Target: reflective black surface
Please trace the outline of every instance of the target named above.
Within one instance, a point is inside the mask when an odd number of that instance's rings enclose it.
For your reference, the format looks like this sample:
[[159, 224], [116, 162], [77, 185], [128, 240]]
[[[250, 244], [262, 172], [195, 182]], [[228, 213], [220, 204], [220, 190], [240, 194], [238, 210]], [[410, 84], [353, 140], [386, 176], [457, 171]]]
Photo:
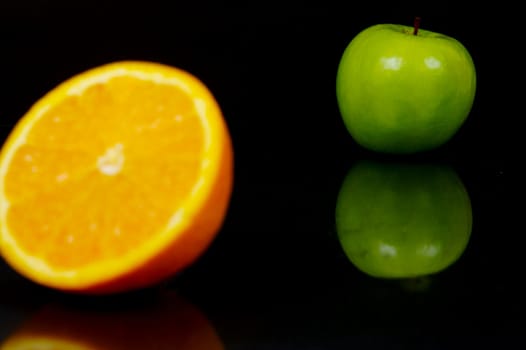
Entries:
[[[208, 85], [220, 103], [232, 135], [235, 151], [235, 187], [226, 223], [212, 246], [195, 265], [162, 285], [149, 290], [109, 297], [84, 297], [64, 294], [32, 284], [0, 261], [0, 344], [15, 335], [44, 310], [67, 309], [66, 322], [79, 325], [75, 332], [86, 338], [95, 337], [81, 325], [85, 312], [96, 312], [95, 320], [117, 317], [141, 318], [145, 311], [165, 308], [159, 298], [175, 293], [207, 320], [226, 349], [332, 349], [389, 345], [393, 348], [405, 348], [409, 345], [437, 349], [476, 342], [499, 346], [509, 337], [454, 339], [448, 335], [513, 335], [522, 333], [521, 320], [524, 310], [524, 259], [520, 168], [523, 150], [518, 120], [522, 119], [521, 59], [517, 49], [519, 23], [511, 11], [493, 9], [492, 17], [422, 13], [422, 27], [456, 37], [470, 50], [477, 68], [478, 88], [473, 110], [459, 133], [446, 145], [429, 153], [402, 157], [405, 162], [445, 165], [453, 170], [465, 187], [471, 202], [473, 225], [469, 241], [459, 258], [442, 271], [425, 279], [406, 281], [374, 279], [359, 270], [349, 261], [338, 239], [335, 222], [336, 201], [345, 176], [361, 160], [384, 162], [402, 159], [373, 153], [359, 147], [346, 131], [338, 112], [335, 96], [335, 74], [339, 58], [350, 39], [366, 26], [383, 22], [412, 23], [413, 12], [352, 12], [336, 5], [305, 5], [297, 2], [229, 7], [197, 5], [164, 5], [153, 0], [139, 6], [115, 4], [22, 1], [0, 5], [1, 78], [0, 113], [3, 140], [20, 117], [37, 98], [69, 76], [96, 65], [120, 59], [146, 59], [179, 66], [195, 74]], [[130, 328], [127, 341], [145, 335]], [[117, 349], [125, 343], [117, 338], [110, 346]], [[494, 26], [495, 18], [506, 18], [505, 25]], [[401, 336], [387, 339], [372, 337], [381, 334]], [[153, 324], [158, 320], [153, 311], [149, 316]]]

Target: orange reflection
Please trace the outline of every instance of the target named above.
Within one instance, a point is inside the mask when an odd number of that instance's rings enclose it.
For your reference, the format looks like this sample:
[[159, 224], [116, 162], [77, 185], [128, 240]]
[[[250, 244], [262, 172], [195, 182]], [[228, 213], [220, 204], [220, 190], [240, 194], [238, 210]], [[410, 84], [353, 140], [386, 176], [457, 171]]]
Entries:
[[224, 350], [224, 345], [210, 322], [197, 308], [173, 293], [164, 293], [153, 303], [135, 310], [109, 311], [80, 310], [59, 305], [49, 305], [43, 308], [25, 323], [0, 346], [1, 350], [43, 349], [64, 350], [147, 350], [151, 349], [162, 350], [166, 349], [189, 350]]

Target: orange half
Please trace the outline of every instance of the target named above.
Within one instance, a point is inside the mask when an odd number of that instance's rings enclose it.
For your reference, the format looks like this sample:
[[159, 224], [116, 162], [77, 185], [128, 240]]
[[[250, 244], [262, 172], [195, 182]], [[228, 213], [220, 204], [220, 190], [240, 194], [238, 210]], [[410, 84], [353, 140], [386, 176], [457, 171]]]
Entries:
[[125, 61], [107, 64], [84, 72], [62, 83], [38, 101], [21, 119], [3, 145], [0, 156], [0, 249], [5, 260], [18, 272], [38, 283], [58, 289], [88, 292], [114, 292], [146, 287], [172, 275], [194, 262], [207, 248], [219, 231], [227, 211], [233, 183], [233, 159], [231, 139], [219, 105], [207, 87], [193, 75], [177, 68], [157, 63]]

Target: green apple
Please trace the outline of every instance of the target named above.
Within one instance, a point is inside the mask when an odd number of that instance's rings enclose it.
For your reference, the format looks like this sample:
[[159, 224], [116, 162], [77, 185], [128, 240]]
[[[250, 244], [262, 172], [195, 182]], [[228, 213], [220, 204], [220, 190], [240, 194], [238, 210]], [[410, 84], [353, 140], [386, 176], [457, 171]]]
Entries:
[[414, 153], [434, 149], [446, 143], [464, 123], [471, 110], [475, 95], [476, 85], [476, 75], [474, 63], [467, 49], [457, 40], [451, 37], [418, 28], [415, 21], [415, 28], [402, 25], [388, 24], [375, 25], [360, 32], [349, 44], [345, 50], [338, 66], [336, 88], [338, 106], [345, 125], [356, 142], [362, 146], [373, 151], [391, 153]]
[[472, 225], [472, 209], [467, 190], [454, 170], [450, 166], [430, 164], [360, 161], [352, 167], [344, 180], [337, 199], [335, 218], [337, 234], [343, 250], [351, 262], [361, 271], [378, 278], [412, 278], [430, 275], [439, 272], [452, 264], [462, 255], [469, 241]]

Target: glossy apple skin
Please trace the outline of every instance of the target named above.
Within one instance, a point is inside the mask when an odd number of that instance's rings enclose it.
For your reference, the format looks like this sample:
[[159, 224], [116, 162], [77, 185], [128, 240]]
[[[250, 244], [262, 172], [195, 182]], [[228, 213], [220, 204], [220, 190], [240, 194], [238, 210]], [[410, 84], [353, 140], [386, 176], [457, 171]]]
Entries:
[[359, 33], [350, 43], [345, 50], [339, 64], [336, 82], [337, 101], [345, 125], [357, 143], [370, 150], [388, 153], [414, 153], [434, 149], [447, 142], [455, 134], [465, 121], [471, 110], [476, 90], [476, 73], [473, 60], [466, 48], [454, 38], [420, 29], [417, 35], [413, 35], [413, 27], [389, 24], [380, 24], [368, 28]]
[[352, 167], [344, 180], [337, 199], [335, 218], [338, 237], [343, 250], [351, 262], [361, 271], [371, 276], [381, 278], [411, 278], [425, 276], [439, 272], [452, 264], [462, 255], [470, 238], [472, 226], [472, 209], [468, 193], [454, 170], [447, 166], [428, 164], [381, 163], [370, 161], [361, 161]]

